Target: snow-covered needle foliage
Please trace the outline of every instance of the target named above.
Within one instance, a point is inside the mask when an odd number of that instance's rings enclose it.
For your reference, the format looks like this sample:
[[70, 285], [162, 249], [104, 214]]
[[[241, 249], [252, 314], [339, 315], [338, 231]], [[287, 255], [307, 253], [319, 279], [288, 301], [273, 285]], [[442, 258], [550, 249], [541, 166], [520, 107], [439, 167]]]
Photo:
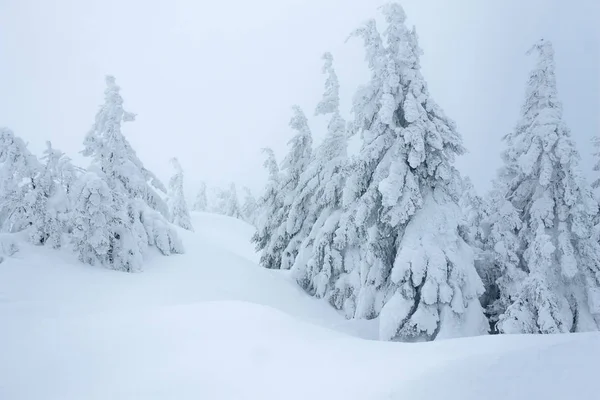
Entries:
[[588, 187], [580, 175], [578, 164], [579, 158], [569, 130], [562, 119], [562, 107], [557, 95], [553, 46], [550, 42], [543, 40], [534, 45], [530, 52], [538, 56], [536, 66], [530, 73], [521, 117], [514, 130], [504, 138], [507, 147], [503, 153], [504, 166], [500, 172], [493, 195], [495, 207], [489, 217], [490, 233], [488, 247], [495, 253], [495, 263], [490, 267], [498, 270], [500, 274], [497, 282], [498, 296], [490, 311], [494, 320], [498, 320], [497, 328], [500, 333], [554, 333], [576, 331], [596, 330], [600, 321], [600, 246], [593, 236], [593, 220], [597, 212], [597, 206]]
[[192, 210], [195, 211], [204, 212], [208, 210], [208, 203], [206, 189], [206, 183], [201, 181], [200, 186], [196, 198], [193, 205]]
[[[121, 131], [121, 122], [134, 121], [134, 115], [124, 111], [122, 98], [114, 78], [109, 76], [106, 80], [105, 101], [98, 111], [94, 125], [85, 138], [83, 154], [92, 158], [92, 164], [87, 171], [74, 166], [69, 158], [47, 142], [47, 147], [40, 161], [30, 152], [23, 141], [6, 128], [0, 128], [0, 226], [4, 254], [14, 253], [16, 240], [6, 235], [23, 232], [34, 245], [49, 245], [57, 249], [67, 242], [83, 263], [98, 264], [122, 271], [138, 271], [142, 269], [145, 254], [149, 246], [154, 246], [163, 254], [182, 253], [183, 248], [176, 232], [165, 218], [169, 216], [168, 206], [159, 192], [165, 193], [166, 189], [153, 173], [145, 169]], [[179, 225], [183, 224], [181, 200], [176, 208]], [[181, 189], [181, 170], [171, 189]]]
[[185, 229], [192, 231], [194, 230], [192, 224], [184, 193], [183, 182], [184, 177], [183, 170], [177, 158], [172, 158], [171, 163], [175, 171], [169, 182], [169, 209], [171, 217], [171, 222]]
[[262, 265], [269, 268], [292, 268], [297, 281], [312, 295], [326, 298], [349, 318], [380, 318], [380, 335], [382, 339], [416, 341], [484, 333], [488, 326], [478, 299], [483, 292], [483, 285], [475, 269], [473, 250], [460, 236], [459, 227], [463, 220], [458, 203], [462, 180], [454, 166], [455, 156], [465, 152], [455, 127], [429, 95], [420, 71], [419, 54], [416, 32], [406, 27], [404, 11], [397, 3], [382, 7], [388, 26], [381, 36], [373, 19], [352, 34], [364, 40], [371, 80], [356, 92], [353, 107], [354, 117], [350, 134], [360, 133], [362, 147], [358, 154], [346, 160], [346, 126], [339, 112], [339, 86], [329, 53], [324, 56], [327, 77], [323, 99], [317, 108], [317, 113], [330, 115], [328, 133], [323, 143], [313, 154], [309, 153], [309, 136], [306, 119], [298, 113], [293, 124], [299, 133], [294, 139], [277, 184], [270, 184], [268, 199], [275, 199], [267, 224], [260, 226], [255, 239], [262, 254]]
[[[289, 151], [282, 163], [279, 173], [271, 150], [267, 150], [268, 158], [264, 166], [269, 169], [269, 179], [266, 196], [260, 203], [262, 217], [258, 224], [258, 234], [252, 239], [256, 244], [257, 250], [262, 250], [260, 265], [272, 269], [288, 269], [292, 266], [300, 245], [302, 238], [297, 236], [296, 227], [290, 227], [291, 234], [288, 230], [288, 218], [291, 208], [296, 196], [302, 173], [307, 169], [311, 161], [312, 149], [312, 137], [305, 114], [299, 106], [293, 106], [293, 115], [288, 125], [297, 133], [288, 141]], [[276, 194], [272, 199], [271, 195], [272, 189]]]

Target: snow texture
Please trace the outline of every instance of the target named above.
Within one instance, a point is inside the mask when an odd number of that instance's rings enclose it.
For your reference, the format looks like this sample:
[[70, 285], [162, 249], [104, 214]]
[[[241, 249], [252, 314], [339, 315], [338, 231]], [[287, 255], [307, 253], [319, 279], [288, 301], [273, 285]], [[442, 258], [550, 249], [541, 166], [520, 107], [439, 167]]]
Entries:
[[538, 336], [510, 335], [447, 340], [431, 343], [409, 344], [372, 341], [376, 332], [356, 321], [347, 321], [324, 303], [315, 301], [297, 289], [286, 273], [256, 267], [257, 258], [248, 240], [254, 229], [239, 220], [201, 213], [192, 215], [196, 233], [179, 230], [189, 253], [175, 257], [150, 257], [144, 274], [127, 274], [79, 264], [69, 252], [24, 244], [23, 251], [0, 263], [0, 398], [13, 400], [130, 399], [311, 399], [382, 400], [386, 399], [517, 400], [571, 398], [575, 387], [578, 400], [597, 400], [596, 365], [600, 355], [600, 337], [597, 333]]

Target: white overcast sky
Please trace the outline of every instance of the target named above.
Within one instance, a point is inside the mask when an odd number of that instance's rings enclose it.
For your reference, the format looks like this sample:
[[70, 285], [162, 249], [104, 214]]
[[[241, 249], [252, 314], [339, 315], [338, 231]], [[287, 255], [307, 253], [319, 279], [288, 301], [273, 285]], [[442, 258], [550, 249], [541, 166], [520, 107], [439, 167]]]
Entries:
[[[139, 114], [136, 122], [125, 125], [124, 131], [146, 166], [165, 179], [171, 172], [167, 159], [177, 155], [186, 171], [189, 191], [195, 190], [200, 179], [220, 186], [232, 181], [258, 191], [264, 179], [260, 147], [272, 146], [281, 159], [291, 132], [287, 125], [292, 103], [301, 105], [309, 117], [317, 143], [322, 136], [326, 121], [313, 117], [314, 107], [322, 94], [321, 53], [332, 51], [342, 86], [342, 105], [347, 117], [354, 88], [368, 78], [359, 41], [344, 42], [350, 31], [378, 13], [379, 0], [231, 0], [227, 1], [75, 0], [0, 0], [0, 126], [8, 126], [30, 143], [31, 150], [40, 153], [47, 139], [80, 163], [86, 162], [77, 155], [103, 96], [105, 74], [114, 74], [122, 90], [126, 109]], [[599, 0], [406, 0], [401, 2], [419, 34], [424, 74], [432, 96], [458, 125], [469, 153], [458, 161], [461, 171], [472, 178], [480, 192], [489, 188], [500, 162], [501, 136], [511, 130], [518, 118], [528, 72], [532, 62], [524, 53], [541, 36], [555, 43], [559, 91], [564, 107], [564, 115], [583, 158], [582, 171], [591, 178], [590, 138], [600, 133], [600, 79]]]

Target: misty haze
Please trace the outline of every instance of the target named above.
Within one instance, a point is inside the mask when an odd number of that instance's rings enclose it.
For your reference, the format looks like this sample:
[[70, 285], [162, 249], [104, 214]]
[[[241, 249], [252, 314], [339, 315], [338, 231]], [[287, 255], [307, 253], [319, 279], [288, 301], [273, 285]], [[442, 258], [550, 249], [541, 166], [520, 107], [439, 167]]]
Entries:
[[80, 0], [0, 0], [0, 399], [426, 399], [473, 400], [599, 399], [596, 376], [600, 347], [600, 3], [594, 0], [510, 0], [499, 2], [472, 0], [310, 0], [202, 1]]

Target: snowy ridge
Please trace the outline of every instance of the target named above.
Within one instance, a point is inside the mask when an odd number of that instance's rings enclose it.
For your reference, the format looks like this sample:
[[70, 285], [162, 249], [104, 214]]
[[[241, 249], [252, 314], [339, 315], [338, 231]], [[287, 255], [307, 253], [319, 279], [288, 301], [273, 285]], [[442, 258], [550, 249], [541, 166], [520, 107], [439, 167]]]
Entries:
[[347, 321], [324, 302], [309, 297], [292, 281], [288, 271], [271, 271], [256, 266], [257, 257], [248, 241], [253, 229], [239, 220], [205, 213], [192, 213], [195, 232], [179, 231], [188, 253], [169, 257], [149, 255], [144, 273], [129, 274], [81, 264], [72, 253], [30, 246], [0, 264], [0, 399], [282, 399], [482, 399], [565, 399], [576, 390], [578, 399], [594, 399], [594, 368], [600, 356], [600, 335], [595, 333], [535, 336], [510, 335], [479, 337], [414, 344], [364, 340], [377, 336], [376, 321]]

